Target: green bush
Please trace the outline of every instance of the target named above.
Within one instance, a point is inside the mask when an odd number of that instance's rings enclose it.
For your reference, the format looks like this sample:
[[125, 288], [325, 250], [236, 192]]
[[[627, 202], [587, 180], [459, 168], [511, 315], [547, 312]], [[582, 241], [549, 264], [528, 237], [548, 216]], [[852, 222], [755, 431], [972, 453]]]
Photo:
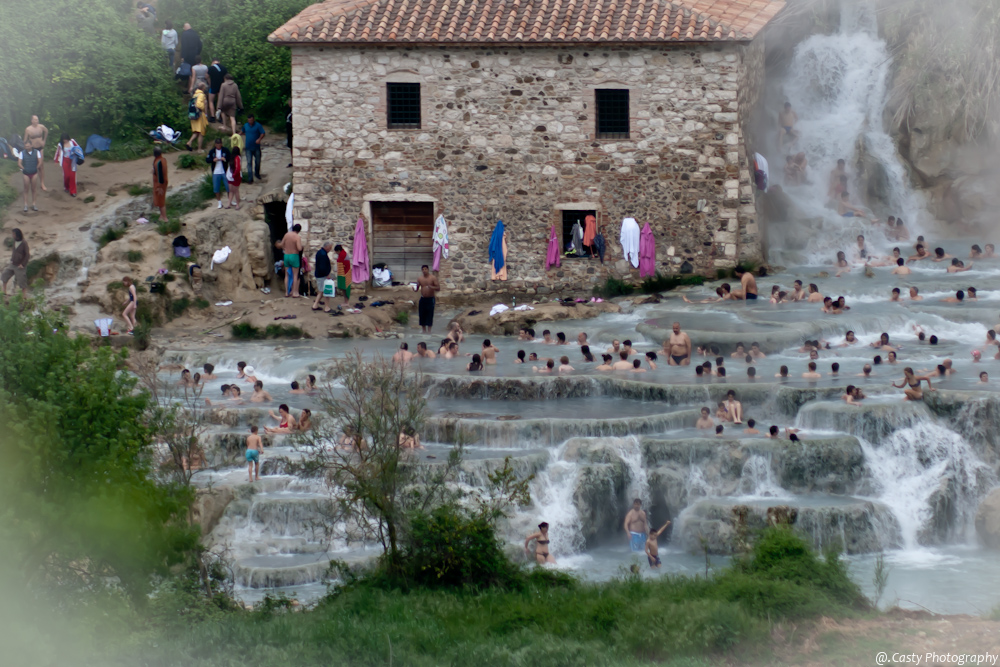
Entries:
[[136, 197], [146, 195], [152, 193], [152, 186], [147, 184], [133, 184], [128, 186], [127, 191], [130, 196]]
[[131, 263], [137, 263], [142, 261], [143, 257], [143, 252], [136, 250], [129, 250], [126, 255], [127, 257], [127, 261]]
[[705, 280], [703, 276], [690, 274], [673, 276], [664, 276], [659, 273], [652, 277], [648, 277], [639, 285], [639, 290], [644, 293], [654, 293], [666, 291], [682, 286], [699, 286], [704, 284]]
[[596, 295], [606, 299], [622, 296], [627, 296], [631, 294], [635, 291], [635, 287], [631, 284], [623, 280], [617, 278], [609, 277], [603, 285], [594, 287], [593, 292]]
[[164, 263], [166, 268], [173, 273], [186, 274], [187, 270], [187, 264], [190, 259], [171, 255]]
[[231, 325], [231, 334], [233, 338], [244, 340], [252, 340], [265, 338], [262, 330], [246, 322], [240, 322]]
[[271, 324], [266, 327], [263, 337], [270, 338], [300, 338], [305, 337], [305, 332], [299, 327], [290, 325], [278, 324], [280, 325]]
[[94, 168], [98, 168], [103, 166], [107, 163], [99, 161], [98, 161], [93, 161], [88, 163], [90, 167]]
[[211, 305], [209, 301], [201, 297], [199, 297], [194, 301], [194, 305], [197, 309], [202, 310], [207, 309]]
[[158, 233], [164, 236], [174, 235], [179, 233], [181, 229], [181, 223], [178, 219], [168, 217], [168, 220], [160, 220], [157, 224], [157, 229]]
[[26, 267], [26, 272], [29, 282], [33, 282], [35, 278], [39, 276], [49, 264], [57, 264], [61, 261], [58, 253], [53, 252], [43, 257], [30, 260]]
[[191, 301], [186, 297], [179, 298], [181, 299], [172, 300], [170, 306], [170, 313], [173, 318], [179, 317], [183, 315], [191, 305]]
[[473, 588], [508, 587], [521, 580], [521, 570], [508, 561], [493, 526], [483, 518], [471, 516], [456, 506], [444, 505], [428, 513], [417, 513], [411, 517], [403, 557], [406, 578], [415, 585], [423, 587], [466, 587]]
[[111, 225], [104, 230], [98, 240], [98, 245], [102, 248], [108, 244], [125, 236], [126, 232], [126, 228], [122, 226]]
[[394, 317], [394, 320], [401, 325], [404, 326], [408, 325], [409, 321], [409, 311], [398, 311]]
[[83, 203], [87, 204], [92, 203], [97, 199], [94, 195], [90, 195], [83, 199]]
[[206, 164], [201, 156], [190, 153], [181, 153], [176, 162], [176, 166], [181, 169], [198, 169], [204, 167]]

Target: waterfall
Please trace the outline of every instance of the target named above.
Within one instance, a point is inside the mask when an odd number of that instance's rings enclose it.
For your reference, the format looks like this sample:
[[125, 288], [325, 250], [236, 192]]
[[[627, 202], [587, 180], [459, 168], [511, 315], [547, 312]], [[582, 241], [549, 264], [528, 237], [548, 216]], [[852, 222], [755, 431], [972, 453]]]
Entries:
[[549, 465], [536, 476], [531, 485], [531, 491], [533, 506], [530, 511], [540, 521], [549, 522], [550, 551], [557, 559], [561, 556], [582, 552], [585, 546], [582, 534], [582, 523], [574, 498], [581, 471], [579, 462], [562, 460], [567, 445], [565, 443], [551, 452]]
[[957, 434], [931, 421], [925, 421], [894, 432], [876, 445], [859, 438], [880, 501], [890, 508], [899, 523], [904, 549], [915, 549], [924, 544], [943, 541], [951, 536], [963, 542], [972, 540], [973, 522], [979, 497], [995, 483], [995, 477], [990, 468], [979, 459], [967, 441]]
[[770, 457], [759, 455], [751, 455], [744, 464], [741, 473], [739, 484], [739, 491], [741, 495], [752, 498], [791, 498], [792, 496], [778, 484], [774, 478]]
[[[800, 119], [795, 128], [801, 135], [793, 144], [785, 143], [782, 154], [778, 154], [776, 140], [770, 147], [771, 182], [782, 183], [785, 154], [805, 152], [808, 162], [808, 183], [782, 187], [800, 213], [800, 218], [776, 231], [774, 247], [804, 251], [807, 263], [828, 262], [836, 250], [846, 249], [857, 234], [867, 234], [870, 224], [862, 218], [843, 218], [827, 205], [830, 173], [839, 158], [847, 160], [851, 201], [856, 204], [864, 203], [863, 181], [858, 178], [858, 163], [863, 153], [866, 159], [869, 192], [876, 192], [884, 204], [874, 211], [884, 219], [889, 214], [903, 218], [913, 237], [917, 234], [918, 215], [923, 209], [920, 199], [911, 188], [893, 142], [882, 126], [891, 61], [886, 43], [880, 38], [874, 8], [865, 3], [845, 0], [841, 5], [841, 26], [835, 34], [813, 34], [797, 46], [781, 87], [786, 100], [792, 104]], [[777, 110], [778, 100], [772, 105]]]
[[628, 472], [629, 484], [627, 495], [628, 499], [638, 498], [642, 500], [643, 504], [648, 507], [650, 498], [648, 477], [642, 461], [642, 452], [639, 438], [635, 435], [622, 438], [609, 438], [604, 441], [614, 453], [618, 455], [624, 463]]

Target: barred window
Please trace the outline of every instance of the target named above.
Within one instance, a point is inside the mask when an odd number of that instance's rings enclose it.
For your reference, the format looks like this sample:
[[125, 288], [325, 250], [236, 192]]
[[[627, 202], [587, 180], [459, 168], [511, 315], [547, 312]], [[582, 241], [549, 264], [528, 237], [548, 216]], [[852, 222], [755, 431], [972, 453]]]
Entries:
[[421, 125], [420, 100], [420, 83], [387, 83], [387, 125], [389, 129], [420, 129]]
[[599, 89], [595, 91], [596, 95], [597, 139], [629, 139], [629, 90], [612, 89], [604, 90]]

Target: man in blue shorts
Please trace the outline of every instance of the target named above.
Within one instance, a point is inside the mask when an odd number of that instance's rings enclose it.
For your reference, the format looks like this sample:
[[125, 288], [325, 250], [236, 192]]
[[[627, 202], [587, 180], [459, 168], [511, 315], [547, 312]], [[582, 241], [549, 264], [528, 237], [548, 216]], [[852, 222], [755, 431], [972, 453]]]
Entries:
[[248, 466], [249, 481], [252, 482], [259, 479], [259, 458], [263, 448], [262, 440], [258, 433], [258, 427], [254, 425], [250, 427], [251, 434], [247, 438], [247, 447], [245, 455]]
[[624, 521], [624, 528], [630, 543], [631, 551], [636, 552], [644, 552], [648, 529], [648, 521], [646, 512], [642, 508], [642, 502], [638, 497], [633, 501], [633, 505], [627, 514]]

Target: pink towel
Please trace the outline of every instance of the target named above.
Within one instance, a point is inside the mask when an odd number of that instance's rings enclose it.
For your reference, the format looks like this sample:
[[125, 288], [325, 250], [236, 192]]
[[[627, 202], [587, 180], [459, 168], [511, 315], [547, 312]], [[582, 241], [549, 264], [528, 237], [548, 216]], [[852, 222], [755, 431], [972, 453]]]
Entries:
[[648, 222], [642, 228], [640, 236], [639, 263], [639, 273], [641, 277], [653, 276], [655, 272], [655, 240], [652, 231]]
[[550, 238], [547, 253], [545, 269], [548, 270], [554, 266], [559, 268], [561, 265], [561, 247], [556, 232], [555, 224], [551, 227]]
[[441, 259], [442, 247], [435, 244], [433, 251], [433, 260], [431, 270], [436, 272], [440, 270], [440, 263]]
[[363, 219], [359, 218], [356, 225], [352, 253], [351, 265], [352, 267], [352, 283], [362, 283], [367, 281], [370, 276], [370, 270], [367, 244]]

